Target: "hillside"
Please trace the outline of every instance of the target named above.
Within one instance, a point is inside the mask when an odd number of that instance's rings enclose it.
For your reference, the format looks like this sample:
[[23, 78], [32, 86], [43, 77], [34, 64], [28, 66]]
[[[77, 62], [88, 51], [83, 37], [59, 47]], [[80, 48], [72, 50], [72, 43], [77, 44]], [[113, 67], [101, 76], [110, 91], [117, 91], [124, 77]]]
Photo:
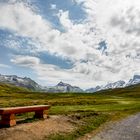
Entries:
[[112, 89], [104, 90], [97, 92], [95, 93], [98, 94], [113, 95], [121, 96], [125, 96], [126, 98], [126, 96], [131, 97], [139, 97], [140, 95], [140, 84], [135, 84], [137, 85], [133, 85], [123, 88]]
[[41, 86], [33, 80], [31, 78], [25, 77], [19, 77], [15, 75], [1, 75], [0, 73], [0, 83], [11, 84], [19, 87], [23, 87], [28, 89], [33, 90], [35, 91], [36, 89], [36, 91], [41, 90]]
[[11, 93], [16, 92], [17, 93], [24, 92], [28, 92], [30, 91], [26, 88], [21, 87], [10, 84], [0, 83], [0, 94], [3, 93], [7, 94], [5, 93]]

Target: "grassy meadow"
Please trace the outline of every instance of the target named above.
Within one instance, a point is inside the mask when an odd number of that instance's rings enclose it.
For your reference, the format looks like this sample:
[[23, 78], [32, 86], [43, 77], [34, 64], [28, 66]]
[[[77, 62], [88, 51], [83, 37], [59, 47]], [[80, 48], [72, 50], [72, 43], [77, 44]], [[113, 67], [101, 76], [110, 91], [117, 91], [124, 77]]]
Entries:
[[[123, 89], [117, 89], [102, 91], [95, 93], [90, 94], [88, 93], [42, 93], [30, 91], [26, 89], [13, 86], [12, 85], [0, 84], [0, 107], [5, 107], [24, 106], [33, 105], [48, 104], [52, 105], [51, 109], [49, 110], [49, 114], [52, 115], [65, 115], [70, 117], [74, 120], [73, 122], [77, 129], [74, 131], [70, 133], [66, 134], [60, 134], [50, 135], [49, 138], [47, 137], [43, 140], [47, 139], [47, 138], [51, 140], [73, 140], [84, 135], [85, 134], [91, 132], [91, 131], [96, 129], [102, 124], [108, 121], [112, 120], [116, 120], [125, 117], [129, 115], [140, 111], [140, 85], [130, 86], [132, 87], [127, 87]], [[25, 114], [20, 116], [21, 117], [26, 117]], [[29, 116], [33, 114], [31, 113], [30, 112]]]

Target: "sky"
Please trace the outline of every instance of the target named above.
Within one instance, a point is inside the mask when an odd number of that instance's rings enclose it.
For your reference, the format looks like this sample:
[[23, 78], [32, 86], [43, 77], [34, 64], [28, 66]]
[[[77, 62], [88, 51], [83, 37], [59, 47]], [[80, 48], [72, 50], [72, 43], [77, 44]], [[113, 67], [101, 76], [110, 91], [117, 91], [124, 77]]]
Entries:
[[48, 86], [56, 85], [57, 83], [61, 81], [78, 86], [84, 89], [120, 80], [128, 81], [134, 74], [140, 74], [140, 1], [136, 0], [64, 0], [66, 1], [58, 0], [0, 0], [0, 74], [16, 75], [24, 77], [30, 77], [41, 85]]

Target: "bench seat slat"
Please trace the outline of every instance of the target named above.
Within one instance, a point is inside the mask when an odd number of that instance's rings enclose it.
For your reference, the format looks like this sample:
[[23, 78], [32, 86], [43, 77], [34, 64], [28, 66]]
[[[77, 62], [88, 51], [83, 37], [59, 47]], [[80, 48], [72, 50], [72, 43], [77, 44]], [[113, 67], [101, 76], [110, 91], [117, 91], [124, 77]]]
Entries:
[[41, 110], [48, 110], [50, 107], [50, 105], [37, 105], [35, 106], [30, 106], [22, 107], [18, 107], [4, 108], [0, 108], [0, 115], [5, 114], [13, 114], [11, 113], [15, 114], [29, 112], [33, 112]]

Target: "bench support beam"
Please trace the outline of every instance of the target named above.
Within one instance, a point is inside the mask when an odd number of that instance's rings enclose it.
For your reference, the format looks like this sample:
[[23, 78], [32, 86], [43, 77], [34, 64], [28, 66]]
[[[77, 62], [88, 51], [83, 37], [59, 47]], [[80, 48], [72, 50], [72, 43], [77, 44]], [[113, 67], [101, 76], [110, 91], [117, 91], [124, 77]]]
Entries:
[[42, 119], [40, 118], [44, 118], [44, 111], [42, 110], [38, 111], [35, 111], [35, 118]]
[[0, 126], [7, 126], [5, 127], [15, 126], [16, 124], [15, 114], [3, 114], [1, 117]]

